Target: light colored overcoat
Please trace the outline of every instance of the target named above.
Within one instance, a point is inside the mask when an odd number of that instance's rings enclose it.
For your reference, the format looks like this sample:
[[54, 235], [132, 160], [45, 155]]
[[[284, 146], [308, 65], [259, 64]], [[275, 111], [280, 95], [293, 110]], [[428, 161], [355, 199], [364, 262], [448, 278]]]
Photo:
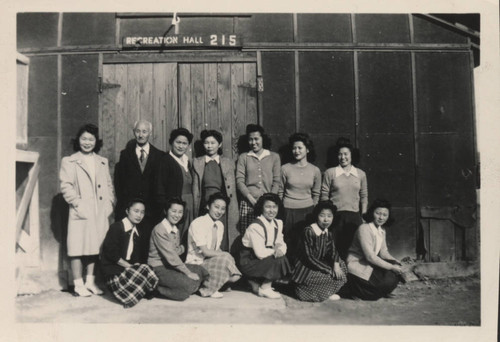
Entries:
[[95, 163], [95, 179], [93, 180], [81, 152], [77, 152], [68, 157], [64, 157], [61, 162], [60, 179], [61, 191], [65, 200], [69, 205], [68, 231], [67, 240], [68, 256], [98, 255], [109, 226], [109, 217], [113, 211], [113, 206], [115, 199], [113, 186], [110, 175], [107, 159], [94, 153]]

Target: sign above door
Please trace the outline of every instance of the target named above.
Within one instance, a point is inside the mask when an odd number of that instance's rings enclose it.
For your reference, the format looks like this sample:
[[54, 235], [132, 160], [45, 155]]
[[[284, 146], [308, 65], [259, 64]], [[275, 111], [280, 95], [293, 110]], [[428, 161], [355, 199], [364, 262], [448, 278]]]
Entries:
[[168, 48], [174, 49], [179, 48], [204, 47], [209, 48], [238, 48], [242, 47], [242, 42], [240, 37], [235, 34], [188, 34], [190, 35], [178, 34], [180, 35], [158, 36], [128, 36], [123, 38], [122, 45], [124, 49], [141, 48], [145, 48], [152, 49], [159, 48], [163, 49]]

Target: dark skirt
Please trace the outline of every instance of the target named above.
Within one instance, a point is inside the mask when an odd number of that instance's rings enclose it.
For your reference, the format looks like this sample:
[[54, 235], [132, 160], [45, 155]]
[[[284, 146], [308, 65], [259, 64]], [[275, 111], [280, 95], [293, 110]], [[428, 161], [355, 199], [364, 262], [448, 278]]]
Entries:
[[254, 212], [254, 209], [248, 201], [244, 199], [240, 202], [239, 213], [239, 217], [238, 228], [240, 232], [243, 236], [245, 232], [249, 225], [255, 220], [256, 216]]
[[294, 265], [299, 255], [300, 249], [300, 243], [302, 239], [304, 229], [307, 225], [307, 218], [312, 212], [314, 208], [312, 205], [311, 207], [295, 209], [285, 208], [285, 215], [284, 224], [283, 228], [284, 240], [287, 246], [287, 256], [291, 264]]
[[159, 266], [152, 268], [159, 279], [158, 291], [161, 295], [169, 299], [180, 301], [187, 299], [192, 294], [198, 291], [202, 282], [208, 277], [208, 273], [202, 266], [189, 264], [187, 266], [190, 271], [195, 273], [199, 276], [200, 280], [194, 280], [190, 278], [183, 273], [177, 270], [163, 266]]
[[306, 278], [300, 283], [295, 283], [295, 292], [298, 299], [302, 301], [317, 302], [321, 302], [327, 299], [334, 294], [335, 294], [345, 285], [347, 280], [345, 276], [347, 269], [344, 262], [342, 260], [339, 265], [344, 273], [344, 277], [340, 279], [336, 279], [330, 274], [323, 273], [316, 270], [309, 270]]
[[347, 258], [348, 250], [352, 243], [355, 233], [358, 228], [362, 223], [362, 219], [359, 212], [343, 211], [338, 211], [336, 214], [332, 225], [334, 242], [340, 256], [344, 261]]
[[247, 277], [256, 279], [273, 281], [281, 279], [288, 275], [292, 271], [287, 258], [284, 256], [276, 258], [272, 255], [263, 259], [258, 259], [253, 250], [253, 249], [242, 246], [239, 255], [239, 268], [243, 274]]
[[375, 266], [369, 280], [365, 280], [350, 273], [348, 273], [348, 282], [351, 295], [364, 300], [377, 300], [390, 294], [398, 285], [400, 277], [392, 271], [384, 269]]

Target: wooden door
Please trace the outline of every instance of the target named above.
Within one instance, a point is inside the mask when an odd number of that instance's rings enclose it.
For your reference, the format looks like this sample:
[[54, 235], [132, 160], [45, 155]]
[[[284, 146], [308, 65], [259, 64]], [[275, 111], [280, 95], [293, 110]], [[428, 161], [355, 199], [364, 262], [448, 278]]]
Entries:
[[103, 81], [100, 105], [99, 125], [104, 144], [101, 154], [109, 159], [110, 167], [113, 171], [114, 165], [119, 159], [119, 153], [134, 136], [132, 131], [134, 122], [142, 118], [153, 123], [153, 134], [150, 142], [161, 150], [165, 150], [168, 142], [167, 133], [174, 127], [178, 127], [177, 90], [177, 63], [139, 63], [135, 64], [103, 64]]
[[112, 173], [120, 152], [124, 148], [128, 141], [134, 138], [132, 128], [135, 120], [144, 119], [153, 123], [153, 135], [150, 142], [161, 150], [168, 150], [168, 138], [171, 130], [180, 127], [188, 128], [195, 136], [194, 141], [198, 140], [202, 129], [215, 129], [221, 131], [224, 140], [223, 151], [225, 156], [236, 159], [237, 155], [236, 147], [239, 136], [245, 132], [246, 123], [257, 123], [256, 68], [255, 63], [132, 63], [128, 64], [103, 64], [102, 89], [100, 105], [99, 125], [104, 144], [101, 154], [109, 159]]
[[179, 117], [180, 125], [190, 130], [195, 136], [194, 141], [199, 140], [201, 131], [205, 129], [214, 129], [220, 131], [223, 136], [223, 155], [236, 161], [237, 155], [237, 142], [240, 135], [244, 134], [246, 125], [250, 123], [257, 123], [256, 69], [256, 65], [252, 63], [188, 63], [178, 65], [179, 81]]

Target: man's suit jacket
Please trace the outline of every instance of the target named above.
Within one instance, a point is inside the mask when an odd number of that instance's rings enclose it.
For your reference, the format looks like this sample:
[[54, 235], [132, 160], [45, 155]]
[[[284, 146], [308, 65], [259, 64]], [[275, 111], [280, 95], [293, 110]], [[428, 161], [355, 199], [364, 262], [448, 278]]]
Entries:
[[146, 205], [146, 217], [151, 217], [154, 222], [157, 218], [153, 207], [153, 198], [155, 178], [162, 157], [164, 153], [150, 144], [150, 148], [148, 157], [143, 173], [141, 170], [138, 158], [135, 150], [136, 146], [135, 140], [130, 140], [125, 149], [121, 151], [119, 161], [115, 166], [115, 174], [114, 181], [117, 198], [117, 204], [115, 212], [115, 220], [120, 220], [126, 215], [125, 210], [129, 201], [134, 198], [140, 198], [144, 200]]

